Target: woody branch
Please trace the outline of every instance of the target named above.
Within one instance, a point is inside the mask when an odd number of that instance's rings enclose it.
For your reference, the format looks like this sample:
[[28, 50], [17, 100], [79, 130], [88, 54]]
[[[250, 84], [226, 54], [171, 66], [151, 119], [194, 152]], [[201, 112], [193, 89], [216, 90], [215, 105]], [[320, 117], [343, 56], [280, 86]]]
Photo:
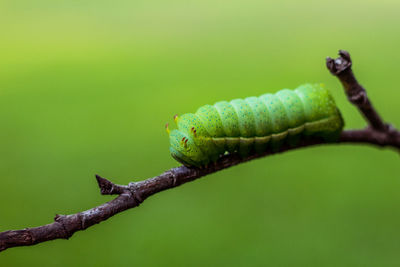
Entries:
[[147, 198], [161, 191], [173, 188], [196, 179], [216, 172], [251, 160], [306, 147], [328, 144], [341, 144], [347, 143], [372, 145], [379, 147], [392, 147], [400, 152], [400, 132], [393, 127], [383, 121], [369, 100], [365, 90], [357, 81], [351, 68], [352, 62], [348, 52], [341, 50], [337, 59], [327, 58], [327, 66], [331, 73], [341, 81], [350, 102], [354, 104], [363, 115], [368, 123], [367, 128], [356, 130], [346, 130], [342, 132], [339, 140], [331, 143], [315, 138], [303, 140], [296, 146], [283, 145], [278, 151], [268, 151], [262, 154], [253, 155], [243, 158], [235, 154], [223, 156], [218, 160], [216, 164], [202, 169], [190, 168], [183, 166], [171, 169], [158, 176], [126, 185], [117, 185], [106, 179], [96, 175], [97, 182], [102, 195], [118, 195], [115, 199], [83, 212], [67, 215], [56, 215], [52, 223], [38, 227], [0, 232], [0, 251], [19, 246], [28, 246], [56, 239], [69, 239], [75, 232], [86, 229], [111, 217], [118, 213], [138, 206]]

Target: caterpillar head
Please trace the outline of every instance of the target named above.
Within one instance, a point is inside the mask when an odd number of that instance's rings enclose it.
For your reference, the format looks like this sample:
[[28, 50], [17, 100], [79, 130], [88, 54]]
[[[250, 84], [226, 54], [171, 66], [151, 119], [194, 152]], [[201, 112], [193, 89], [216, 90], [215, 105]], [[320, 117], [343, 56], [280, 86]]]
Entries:
[[204, 155], [202, 151], [197, 147], [192, 137], [188, 134], [179, 130], [173, 130], [169, 133], [170, 143], [170, 150], [172, 157], [184, 165], [189, 167], [192, 166], [200, 167], [206, 165], [209, 161], [208, 157]]

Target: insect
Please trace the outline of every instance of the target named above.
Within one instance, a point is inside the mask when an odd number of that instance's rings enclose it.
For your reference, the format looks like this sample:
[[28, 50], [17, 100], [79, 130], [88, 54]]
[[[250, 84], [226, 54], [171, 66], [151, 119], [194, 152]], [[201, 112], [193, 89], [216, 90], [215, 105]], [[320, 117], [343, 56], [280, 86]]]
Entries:
[[225, 101], [218, 102], [213, 105], [205, 105], [201, 107], [194, 113], [187, 113], [180, 116], [175, 115], [174, 119], [178, 129], [170, 130], [167, 123], [166, 128], [169, 135], [171, 155], [179, 162], [190, 167], [201, 167], [218, 160], [218, 158], [227, 153], [239, 153], [242, 157], [254, 153], [261, 153], [270, 149], [276, 149], [285, 143], [294, 144], [302, 138], [309, 136], [318, 136], [328, 141], [336, 140], [343, 128], [344, 124], [342, 117], [329, 91], [319, 84], [304, 84], [294, 90], [284, 89], [274, 94], [265, 94], [258, 97], [250, 97], [243, 99], [235, 99], [229, 102]]

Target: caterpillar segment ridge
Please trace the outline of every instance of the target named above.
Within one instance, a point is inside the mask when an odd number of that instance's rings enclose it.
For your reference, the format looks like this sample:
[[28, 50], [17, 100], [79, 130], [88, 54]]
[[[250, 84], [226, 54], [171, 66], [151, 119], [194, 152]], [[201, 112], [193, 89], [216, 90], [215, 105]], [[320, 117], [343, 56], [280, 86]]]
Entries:
[[279, 91], [274, 94], [267, 93], [258, 97], [250, 97], [243, 99], [235, 99], [231, 101], [221, 101], [211, 105], [205, 105], [201, 107], [194, 113], [187, 113], [180, 116], [175, 115], [174, 120], [178, 129], [170, 130], [167, 123], [166, 130], [169, 135], [170, 143], [170, 153], [176, 160], [188, 167], [202, 167], [216, 161], [223, 155], [227, 153], [238, 153], [244, 157], [252, 153], [261, 153], [271, 149], [277, 149], [285, 143], [295, 144], [301, 139], [310, 136], [317, 136], [327, 141], [333, 141], [337, 139], [343, 128], [344, 124], [341, 114], [336, 106], [333, 98], [327, 89], [321, 84], [304, 84], [293, 90], [285, 89]]

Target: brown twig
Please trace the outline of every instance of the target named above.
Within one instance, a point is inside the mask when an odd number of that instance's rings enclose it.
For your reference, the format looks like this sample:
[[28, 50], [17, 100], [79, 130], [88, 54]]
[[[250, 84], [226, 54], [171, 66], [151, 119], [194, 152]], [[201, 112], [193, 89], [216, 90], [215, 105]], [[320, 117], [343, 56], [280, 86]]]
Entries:
[[328, 57], [326, 60], [326, 64], [331, 73], [337, 77], [341, 82], [345, 90], [345, 92], [350, 102], [356, 106], [364, 116], [365, 118], [374, 129], [384, 132], [388, 130], [388, 125], [386, 125], [373, 107], [368, 97], [365, 89], [359, 84], [354, 75], [351, 67], [352, 63], [350, 55], [347, 51], [343, 50], [339, 50], [339, 57], [335, 59]]
[[[260, 155], [252, 155], [246, 158], [242, 158], [237, 155], [228, 155], [221, 158], [216, 164], [203, 169], [189, 168], [183, 166], [171, 169], [156, 177], [126, 185], [117, 185], [104, 178], [96, 175], [101, 194], [106, 195], [115, 194], [119, 196], [106, 203], [83, 212], [69, 215], [56, 215], [53, 223], [33, 228], [28, 228], [21, 230], [11, 230], [0, 233], [0, 251], [17, 246], [28, 246], [56, 239], [68, 239], [76, 232], [87, 228], [103, 221], [122, 211], [139, 206], [148, 197], [166, 189], [172, 188], [201, 177], [251, 160], [291, 150], [318, 145], [328, 144], [322, 140], [313, 138], [304, 140], [295, 146], [284, 145], [277, 151], [268, 151]], [[349, 99], [364, 115], [370, 125], [366, 129], [356, 130], [347, 130], [342, 132], [338, 141], [329, 144], [339, 144], [343, 143], [366, 144], [382, 147], [392, 147], [400, 150], [400, 132], [394, 128], [386, 125], [381, 119], [372, 106], [362, 86], [358, 84], [351, 70], [351, 62], [349, 54], [345, 51], [340, 51], [340, 57], [335, 60], [328, 58], [327, 63], [328, 68], [342, 83]]]

